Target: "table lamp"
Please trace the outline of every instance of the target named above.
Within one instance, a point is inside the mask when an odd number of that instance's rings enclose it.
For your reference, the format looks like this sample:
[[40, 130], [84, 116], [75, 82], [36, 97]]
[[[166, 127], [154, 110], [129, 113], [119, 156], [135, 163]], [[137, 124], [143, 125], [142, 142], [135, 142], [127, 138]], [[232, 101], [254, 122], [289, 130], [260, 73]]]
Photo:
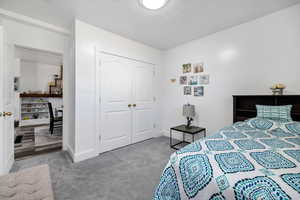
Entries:
[[194, 105], [186, 104], [184, 105], [183, 106], [183, 117], [184, 115], [187, 119], [186, 129], [187, 128], [191, 128], [191, 124], [193, 120], [193, 119], [195, 116], [195, 107]]

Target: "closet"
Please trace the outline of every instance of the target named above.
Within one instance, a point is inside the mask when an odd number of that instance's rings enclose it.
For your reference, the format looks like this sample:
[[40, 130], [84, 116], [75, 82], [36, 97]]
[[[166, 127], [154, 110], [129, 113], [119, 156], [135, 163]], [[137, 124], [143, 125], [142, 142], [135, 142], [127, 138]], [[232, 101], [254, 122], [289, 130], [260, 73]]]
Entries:
[[99, 111], [99, 132], [100, 146], [99, 151], [100, 153], [141, 141], [148, 139], [153, 137], [155, 126], [153, 117], [155, 100], [153, 88], [154, 80], [154, 65], [118, 56], [106, 54], [100, 54], [98, 59], [99, 69], [99, 75], [97, 79], [100, 86], [99, 98], [100, 102]]

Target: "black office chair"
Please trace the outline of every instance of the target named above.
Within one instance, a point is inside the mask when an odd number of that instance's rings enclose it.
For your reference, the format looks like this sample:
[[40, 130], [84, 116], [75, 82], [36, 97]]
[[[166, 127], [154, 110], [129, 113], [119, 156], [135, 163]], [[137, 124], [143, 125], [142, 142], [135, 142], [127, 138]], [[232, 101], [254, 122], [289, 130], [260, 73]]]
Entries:
[[55, 117], [53, 112], [52, 103], [50, 102], [48, 102], [49, 113], [50, 117], [50, 123], [49, 130], [52, 136], [53, 134], [54, 128], [61, 128], [63, 124], [63, 117]]

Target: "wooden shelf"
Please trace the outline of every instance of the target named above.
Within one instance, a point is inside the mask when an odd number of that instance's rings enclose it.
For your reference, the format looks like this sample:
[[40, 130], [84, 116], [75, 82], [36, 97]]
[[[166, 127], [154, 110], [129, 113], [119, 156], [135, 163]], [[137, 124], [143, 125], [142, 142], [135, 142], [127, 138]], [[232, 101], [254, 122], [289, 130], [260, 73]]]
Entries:
[[64, 95], [52, 94], [20, 94], [21, 99], [23, 97], [28, 97], [43, 98], [62, 98], [63, 96]]

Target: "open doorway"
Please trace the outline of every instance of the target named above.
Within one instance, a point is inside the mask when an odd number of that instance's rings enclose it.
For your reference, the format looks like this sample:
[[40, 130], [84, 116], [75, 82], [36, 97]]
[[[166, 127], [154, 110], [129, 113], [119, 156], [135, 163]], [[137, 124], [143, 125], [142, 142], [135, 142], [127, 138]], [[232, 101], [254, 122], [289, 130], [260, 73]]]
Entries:
[[39, 154], [61, 150], [63, 142], [63, 63], [63, 55], [56, 53], [33, 49], [19, 46], [15, 46], [14, 78], [14, 91], [15, 99], [14, 103], [15, 123], [15, 143], [14, 145], [15, 159], [22, 159]]

